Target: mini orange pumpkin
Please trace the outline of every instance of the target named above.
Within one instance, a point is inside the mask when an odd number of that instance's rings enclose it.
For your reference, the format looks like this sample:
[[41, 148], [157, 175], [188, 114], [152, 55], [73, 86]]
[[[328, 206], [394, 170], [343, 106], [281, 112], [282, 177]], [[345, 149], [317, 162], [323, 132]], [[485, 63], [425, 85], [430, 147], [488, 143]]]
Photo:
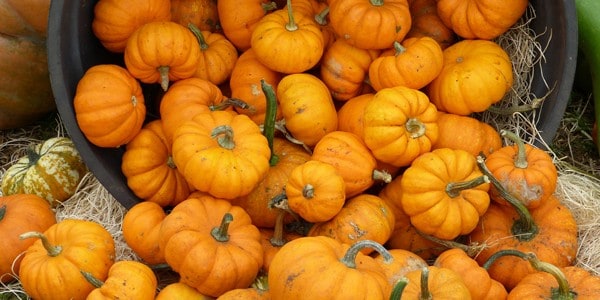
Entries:
[[[196, 72], [201, 53], [199, 44], [193, 33], [185, 27], [176, 22], [168, 21], [159, 22], [155, 21], [143, 25], [130, 36], [124, 51], [124, 59], [125, 65], [131, 74], [142, 82], [147, 83], [159, 83], [163, 90], [168, 90], [169, 82], [192, 77]], [[174, 52], [172, 49], [178, 49]]]
[[191, 189], [183, 175], [180, 173], [172, 159], [171, 145], [165, 137], [161, 120], [153, 120], [146, 124], [140, 131], [133, 140], [128, 143], [122, 157], [121, 169], [127, 180], [127, 185], [137, 196], [146, 201], [155, 202], [163, 207], [168, 206], [173, 206], [185, 199], [190, 193]]
[[251, 35], [259, 20], [266, 15], [277, 9], [277, 5], [274, 1], [264, 0], [248, 0], [244, 1], [234, 0], [220, 0], [216, 3], [221, 27], [225, 36], [241, 51], [245, 51], [251, 47]]
[[437, 108], [429, 100], [426, 94], [420, 91], [401, 86], [386, 88], [377, 92], [372, 100], [366, 105], [363, 120], [365, 143], [372, 152], [376, 159], [397, 167], [407, 166], [420, 155], [431, 150], [432, 146], [438, 139]]
[[455, 42], [456, 42], [457, 38], [456, 34], [447, 26], [442, 21], [437, 11], [437, 0], [409, 0], [409, 8], [412, 21], [411, 28], [405, 38], [429, 36], [438, 42], [443, 50]]
[[373, 93], [367, 93], [354, 97], [353, 97], [344, 102], [338, 110], [338, 130], [343, 131], [350, 132], [355, 134], [360, 137], [360, 139], [364, 141], [364, 127], [363, 120], [365, 108], [367, 104], [373, 99], [374, 95]]
[[382, 89], [401, 85], [414, 89], [420, 89], [424, 87], [439, 75], [443, 67], [443, 53], [439, 44], [433, 39], [429, 37], [423, 37], [419, 38], [409, 38], [402, 41], [402, 43], [396, 41], [393, 45], [395, 52], [391, 55], [385, 52], [371, 63], [368, 70], [369, 81], [372, 87], [377, 91]]
[[407, 0], [335, 0], [330, 2], [330, 10], [329, 14], [331, 26], [340, 38], [345, 40], [352, 45], [364, 49], [382, 49], [391, 48], [394, 41], [402, 41], [410, 29], [412, 23]]
[[122, 260], [114, 263], [110, 268], [108, 272], [108, 276], [106, 280], [102, 281], [92, 276], [92, 274], [82, 270], [83, 276], [96, 288], [89, 293], [85, 300], [133, 299], [146, 300], [154, 300], [158, 281], [152, 269], [148, 266], [138, 261], [126, 260]]
[[200, 46], [200, 55], [196, 72], [194, 76], [207, 80], [217, 85], [223, 83], [229, 78], [238, 58], [238, 53], [235, 47], [224, 35], [206, 30], [203, 31], [191, 24], [187, 27], [193, 32], [197, 39]]
[[218, 30], [220, 26], [219, 22], [219, 18], [216, 0], [170, 0], [171, 14], [171, 21], [174, 21], [186, 26], [191, 23], [201, 30], [204, 30], [214, 32]]
[[149, 264], [156, 264], [165, 263], [164, 255], [159, 246], [159, 233], [162, 222], [167, 215], [164, 209], [158, 203], [147, 201], [142, 201], [131, 207], [124, 215], [122, 226], [123, 237], [128, 246], [132, 249], [141, 260]]
[[287, 203], [290, 209], [301, 216], [305, 220], [309, 222], [323, 222], [331, 219], [340, 212], [345, 202], [346, 196], [345, 183], [344, 179], [338, 172], [337, 168], [327, 163], [316, 160], [310, 160], [305, 163], [296, 167], [291, 172], [285, 187], [285, 194], [287, 199]]
[[513, 77], [512, 62], [506, 51], [493, 41], [483, 40], [462, 40], [455, 43], [443, 51], [444, 61], [441, 73], [428, 85], [426, 93], [439, 110], [460, 115], [468, 115], [472, 113], [485, 111], [493, 104], [501, 100], [513, 85]]
[[179, 282], [169, 284], [160, 290], [155, 299], [158, 300], [170, 300], [174, 299], [183, 300], [214, 300], [214, 298], [202, 294], [194, 288], [184, 283]]
[[132, 140], [142, 127], [146, 114], [146, 107], [141, 87], [138, 81], [124, 68], [117, 65], [107, 64], [93, 66], [85, 72], [83, 76], [78, 82], [73, 103], [77, 123], [80, 129], [90, 142], [100, 147], [118, 147], [127, 143]]
[[265, 16], [258, 21], [252, 33], [251, 40], [251, 47], [253, 48], [258, 59], [261, 63], [275, 71], [288, 74], [299, 73], [309, 70], [319, 62], [324, 51], [324, 39], [319, 26], [313, 19], [301, 13], [294, 13], [291, 4], [291, 0], [288, 0], [287, 8], [278, 10]]
[[444, 148], [461, 149], [466, 151], [476, 156], [482, 153], [487, 156], [502, 147], [502, 139], [499, 132], [491, 125], [487, 123], [470, 116], [465, 116], [438, 111], [438, 122], [439, 135], [437, 141], [433, 144], [432, 149]]

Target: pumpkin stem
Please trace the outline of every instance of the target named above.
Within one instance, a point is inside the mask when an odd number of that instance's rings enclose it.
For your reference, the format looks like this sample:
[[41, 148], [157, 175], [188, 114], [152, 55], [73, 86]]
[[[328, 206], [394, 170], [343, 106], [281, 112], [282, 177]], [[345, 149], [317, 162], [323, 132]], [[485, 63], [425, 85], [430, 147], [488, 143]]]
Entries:
[[220, 242], [225, 242], [229, 241], [228, 229], [229, 225], [233, 220], [233, 218], [232, 214], [228, 212], [229, 213], [225, 213], [222, 219], [220, 226], [216, 227], [215, 227], [211, 230], [211, 234], [214, 239]]
[[378, 243], [374, 241], [370, 240], [360, 240], [350, 246], [345, 254], [340, 260], [340, 261], [349, 268], [356, 269], [356, 257], [361, 250], [368, 247], [372, 248], [376, 251], [381, 255], [382, 255], [384, 259], [384, 263], [390, 263], [393, 261], [393, 257], [390, 253], [385, 247]]
[[429, 268], [427, 267], [423, 267], [422, 270], [420, 278], [420, 286], [421, 290], [419, 299], [422, 300], [431, 300], [434, 298], [433, 297], [428, 287], [429, 273]]
[[402, 46], [403, 45], [399, 42], [398, 41], [394, 41], [393, 46], [395, 50], [395, 56], [397, 56], [405, 52], [406, 50], [406, 48]]
[[29, 238], [39, 238], [41, 241], [44, 248], [46, 249], [48, 256], [53, 257], [55, 257], [62, 253], [62, 247], [59, 245], [52, 245], [44, 234], [39, 232], [31, 231], [32, 232], [27, 232], [20, 235], [19, 237], [21, 240]]
[[35, 151], [35, 146], [32, 145], [27, 148], [26, 153], [28, 161], [28, 165], [29, 167], [34, 166], [41, 157], [41, 155]]
[[276, 119], [277, 107], [277, 100], [275, 92], [272, 86], [263, 79], [261, 79], [261, 88], [266, 98], [267, 103], [266, 107], [265, 118], [263, 126], [263, 134], [267, 139], [269, 147], [271, 151], [270, 161], [270, 166], [276, 166], [280, 158], [275, 154], [273, 145], [274, 141], [274, 136]]
[[406, 129], [409, 133], [411, 138], [415, 139], [420, 137], [424, 135], [426, 130], [426, 128], [424, 124], [419, 120], [415, 118], [411, 118], [406, 121], [405, 126]]
[[384, 0], [370, 0], [371, 5], [376, 6], [383, 6], [384, 4]]
[[322, 11], [315, 15], [314, 19], [319, 25], [323, 26], [327, 25], [327, 16], [329, 13], [329, 5], [322, 10]]
[[314, 196], [314, 186], [308, 183], [303, 187], [302, 194], [304, 198], [308, 199], [312, 199]]
[[96, 288], [99, 288], [103, 286], [104, 284], [104, 282], [97, 278], [92, 274], [89, 272], [85, 272], [87, 271], [80, 270], [80, 272], [87, 281]]
[[275, 123], [275, 129], [281, 133], [286, 139], [294, 144], [302, 146], [304, 150], [306, 150], [307, 153], [312, 154], [312, 151], [309, 146], [306, 145], [306, 144], [299, 140], [293, 137], [287, 130], [285, 122], [285, 119], [282, 119], [276, 122]]
[[289, 21], [288, 24], [286, 24], [285, 28], [289, 31], [294, 31], [298, 30], [298, 27], [295, 21], [292, 8], [291, 1], [292, 0], [287, 0], [287, 9]]
[[167, 159], [166, 165], [170, 168], [172, 169], [176, 169], [177, 168], [175, 164], [172, 156], [170, 154]]
[[206, 41], [204, 36], [201, 31], [196, 25], [192, 23], [188, 23], [188, 27], [190, 31], [194, 34], [198, 41], [202, 52], [208, 49], [209, 48], [209, 44]]
[[394, 285], [392, 289], [392, 291], [390, 295], [389, 300], [400, 300], [404, 289], [408, 283], [408, 279], [404, 277], [398, 280]]
[[480, 185], [485, 183], [489, 183], [490, 181], [486, 175], [482, 175], [473, 179], [461, 182], [451, 182], [446, 185], [446, 192], [449, 197], [454, 198], [460, 196], [461, 192], [468, 189], [474, 188]]
[[440, 239], [436, 237], [422, 232], [417, 230], [417, 233], [424, 238], [442, 246], [447, 249], [458, 248], [464, 251], [468, 256], [473, 257], [479, 253], [484, 249], [488, 247], [485, 243], [481, 244], [474, 242], [467, 245], [453, 240], [448, 240]]
[[277, 5], [276, 2], [272, 1], [268, 3], [261, 3], [261, 6], [265, 13], [267, 13], [269, 12], [277, 9]]
[[6, 212], [7, 207], [5, 203], [1, 208], [0, 206], [0, 221], [2, 221], [6, 213]]
[[158, 69], [158, 71], [160, 75], [160, 85], [164, 92], [165, 91], [166, 92], [168, 88], [169, 84], [169, 70], [170, 70], [169, 66], [159, 66]]
[[273, 231], [273, 235], [269, 240], [269, 241], [273, 246], [280, 247], [284, 245], [287, 241], [284, 237], [284, 233], [283, 235], [284, 229], [284, 218], [286, 214], [286, 210], [279, 209], [279, 210], [276, 216], [275, 225]]
[[511, 115], [516, 113], [520, 113], [532, 111], [540, 107], [544, 100], [544, 98], [534, 98], [531, 103], [524, 104], [520, 105], [515, 105], [505, 108], [494, 106], [490, 106], [487, 110], [494, 114], [503, 115]]
[[377, 170], [377, 169], [373, 171], [372, 179], [376, 181], [381, 181], [385, 183], [388, 183], [392, 181], [392, 175], [388, 172], [384, 170]]
[[504, 249], [496, 252], [487, 259], [482, 266], [484, 269], [489, 270], [492, 264], [496, 262], [500, 257], [507, 256], [515, 256], [528, 261], [535, 270], [545, 272], [550, 274], [555, 278], [558, 283], [558, 289], [552, 287], [551, 300], [572, 300], [576, 299], [577, 294], [571, 290], [571, 289], [565, 275], [561, 270], [561, 269], [554, 265], [540, 260], [536, 257], [535, 253], [524, 253], [521, 251], [514, 249]]
[[520, 218], [514, 222], [511, 230], [512, 234], [520, 241], [528, 241], [534, 238], [538, 232], [538, 228], [526, 206], [514, 196], [508, 192], [500, 182], [495, 178], [487, 167], [483, 154], [477, 155], [477, 163], [483, 174], [487, 176], [491, 183], [501, 196], [503, 198], [513, 206]]
[[287, 198], [287, 196], [284, 191], [271, 199], [268, 204], [268, 207], [272, 209], [274, 208], [282, 210], [291, 215], [297, 220], [300, 219], [298, 215], [292, 210], [289, 208]]
[[214, 128], [211, 133], [211, 138], [215, 139], [216, 138], [219, 146], [226, 149], [231, 150], [235, 148], [235, 143], [233, 135], [234, 135], [233, 130], [230, 125], [219, 125]]
[[262, 274], [258, 276], [257, 276], [251, 285], [251, 287], [256, 289], [260, 291], [267, 291], [269, 290], [268, 281], [268, 277], [266, 274]]
[[510, 131], [506, 130], [500, 130], [500, 135], [507, 138], [512, 141], [517, 145], [517, 153], [514, 159], [514, 166], [517, 168], [524, 169], [528, 167], [527, 154], [525, 144], [521, 138], [516, 134]]
[[228, 98], [219, 103], [210, 105], [209, 108], [212, 112], [213, 111], [223, 110], [229, 107], [234, 107], [246, 110], [248, 110], [251, 112], [255, 112], [255, 107], [249, 104], [243, 100], [242, 99], [234, 98]]

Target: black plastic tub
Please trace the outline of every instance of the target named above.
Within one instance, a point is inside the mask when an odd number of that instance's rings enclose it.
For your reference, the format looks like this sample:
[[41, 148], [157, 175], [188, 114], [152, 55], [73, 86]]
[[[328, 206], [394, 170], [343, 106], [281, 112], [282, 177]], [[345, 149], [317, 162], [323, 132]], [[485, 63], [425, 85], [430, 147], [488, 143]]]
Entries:
[[[48, 31], [48, 61], [52, 87], [59, 113], [68, 132], [89, 168], [105, 188], [125, 207], [129, 208], [141, 200], [126, 186], [126, 180], [120, 168], [122, 154], [125, 149], [109, 149], [97, 147], [88, 142], [78, 127], [74, 114], [73, 101], [77, 83], [85, 71], [93, 65], [104, 63], [113, 63], [122, 64], [122, 56], [112, 54], [105, 50], [92, 33], [91, 26], [94, 5], [98, 1], [79, 1], [53, 0], [51, 4]], [[539, 41], [544, 46], [551, 37], [548, 48], [545, 52], [545, 60], [536, 73], [542, 72], [546, 83], [541, 80], [542, 76], [535, 76], [531, 92], [538, 98], [548, 93], [547, 83], [554, 88], [540, 109], [537, 127], [544, 141], [550, 144], [558, 128], [565, 111], [569, 98], [574, 78], [577, 52], [577, 22], [574, 0], [530, 0], [536, 12], [536, 17], [529, 26], [537, 33], [551, 32], [553, 34], [543, 34]], [[159, 95], [159, 90], [145, 85], [146, 90], [153, 89], [145, 93], [150, 119], [158, 115], [157, 111]]]

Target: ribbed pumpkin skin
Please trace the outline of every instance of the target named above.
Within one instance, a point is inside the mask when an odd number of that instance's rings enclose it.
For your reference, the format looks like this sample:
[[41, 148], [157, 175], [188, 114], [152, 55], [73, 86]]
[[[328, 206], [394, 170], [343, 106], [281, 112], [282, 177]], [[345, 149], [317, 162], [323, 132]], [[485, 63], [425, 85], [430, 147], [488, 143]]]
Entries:
[[127, 143], [137, 134], [143, 125], [146, 112], [146, 108], [140, 83], [124, 68], [117, 65], [107, 64], [103, 65], [96, 65], [87, 70], [78, 83], [73, 103], [77, 122], [80, 129], [90, 142], [100, 147], [118, 147]]
[[0, 4], [0, 70], [0, 129], [16, 128], [30, 124], [56, 109], [51, 89], [47, 62], [46, 41], [46, 33], [50, 0], [14, 0], [10, 1], [2, 0]]
[[122, 260], [114, 263], [109, 270], [108, 277], [104, 282], [102, 286], [95, 289], [87, 296], [86, 300], [100, 300], [123, 299], [154, 300], [158, 283], [157, 277], [149, 266], [141, 262], [130, 260]]
[[87, 172], [87, 168], [72, 141], [66, 137], [55, 137], [47, 140], [34, 146], [31, 150], [31, 154], [20, 159], [9, 168], [4, 174], [2, 180], [2, 195], [23, 194], [35, 194], [47, 200], [51, 205], [55, 206], [72, 196], [75, 192], [80, 181]]
[[34, 230], [43, 232], [52, 225], [56, 223], [55, 215], [48, 202], [44, 199], [34, 195], [23, 194], [13, 195], [0, 197], [0, 237], [0, 249], [2, 249], [2, 255], [0, 255], [0, 282], [8, 282], [14, 280], [13, 276], [4, 275], [13, 271], [19, 271], [20, 259], [14, 260], [31, 245], [35, 241], [33, 239], [19, 240], [19, 235], [25, 232]]

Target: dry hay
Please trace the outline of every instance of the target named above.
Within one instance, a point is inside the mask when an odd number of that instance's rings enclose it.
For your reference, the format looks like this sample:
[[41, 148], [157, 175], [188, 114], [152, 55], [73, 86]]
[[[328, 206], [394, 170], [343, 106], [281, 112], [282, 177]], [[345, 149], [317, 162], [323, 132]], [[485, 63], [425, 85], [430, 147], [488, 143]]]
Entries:
[[[600, 233], [600, 180], [592, 175], [578, 171], [549, 151], [554, 158], [559, 170], [558, 186], [555, 194], [565, 205], [571, 209], [579, 225], [580, 247], [576, 263], [596, 274], [600, 274], [600, 244], [596, 241]], [[513, 62], [515, 80], [513, 88], [501, 102], [496, 104], [497, 108], [520, 107], [531, 105], [538, 106], [543, 104], [544, 95], [533, 95], [530, 91], [533, 78], [542, 74], [534, 74], [533, 67], [544, 62], [544, 52], [547, 45], [538, 44], [538, 36], [553, 34], [549, 32], [537, 34], [527, 26], [536, 15], [531, 4], [522, 20], [502, 36], [496, 40], [509, 54]], [[103, 225], [114, 236], [117, 249], [117, 259], [138, 259], [122, 239], [121, 223], [125, 210], [96, 179], [91, 172], [85, 176], [75, 195], [56, 209], [57, 219], [74, 218], [93, 220]], [[58, 118], [53, 122], [55, 129], [48, 134], [47, 124], [9, 131], [0, 132], [0, 176], [17, 159], [23, 155], [27, 146], [53, 136], [65, 136], [65, 131]], [[543, 143], [536, 126], [538, 116], [536, 110], [526, 110], [507, 114], [500, 114], [487, 111], [476, 116], [499, 129], [506, 129], [516, 132], [528, 143]], [[24, 296], [18, 281], [0, 287], [0, 299], [10, 299], [7, 295]], [[553, 88], [546, 83], [549, 91]], [[39, 133], [46, 131], [45, 135]]]

